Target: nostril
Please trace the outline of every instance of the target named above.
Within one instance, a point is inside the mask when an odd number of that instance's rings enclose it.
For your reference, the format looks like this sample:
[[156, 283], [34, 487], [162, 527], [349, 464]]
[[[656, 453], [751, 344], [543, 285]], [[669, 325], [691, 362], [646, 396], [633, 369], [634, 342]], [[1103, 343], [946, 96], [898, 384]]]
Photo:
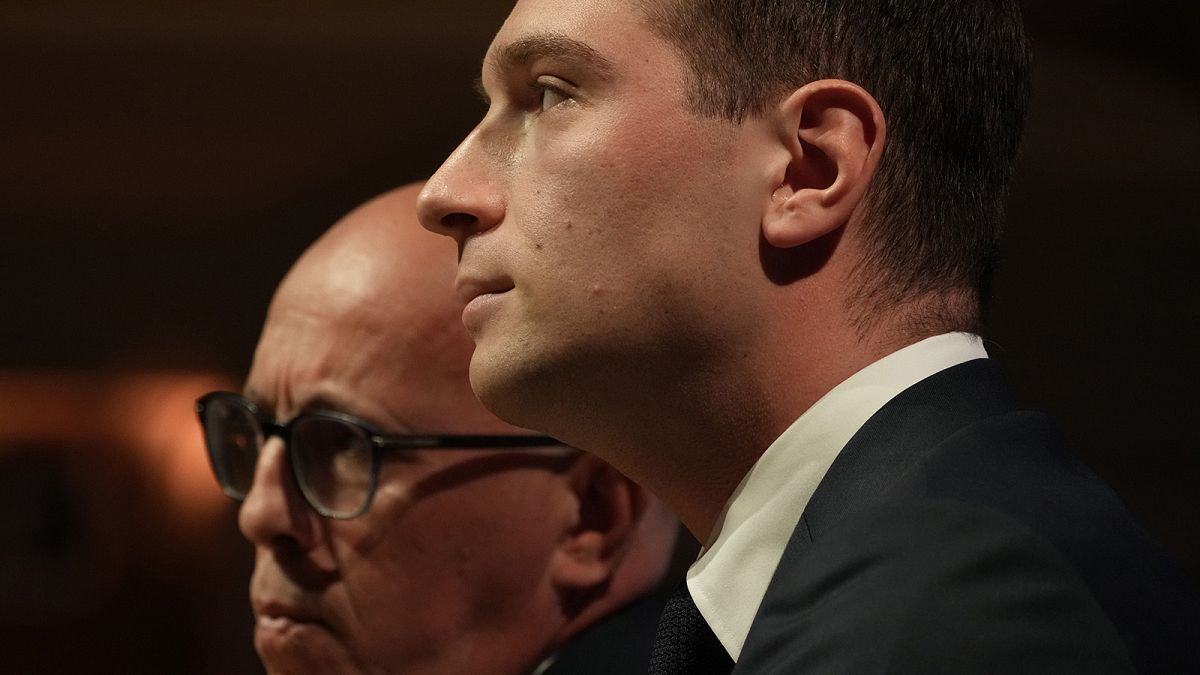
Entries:
[[443, 216], [440, 220], [443, 227], [457, 229], [475, 226], [478, 222], [478, 218], [468, 213], [456, 212]]

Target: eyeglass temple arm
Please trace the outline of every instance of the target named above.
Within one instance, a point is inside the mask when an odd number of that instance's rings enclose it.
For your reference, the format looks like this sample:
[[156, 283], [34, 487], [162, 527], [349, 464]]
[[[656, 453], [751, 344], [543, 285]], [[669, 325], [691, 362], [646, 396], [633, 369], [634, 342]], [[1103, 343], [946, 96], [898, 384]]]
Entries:
[[382, 448], [420, 448], [435, 449], [458, 448], [499, 448], [538, 447], [566, 445], [553, 437], [536, 435], [515, 435], [453, 434], [451, 435], [439, 435], [373, 436], [372, 441]]

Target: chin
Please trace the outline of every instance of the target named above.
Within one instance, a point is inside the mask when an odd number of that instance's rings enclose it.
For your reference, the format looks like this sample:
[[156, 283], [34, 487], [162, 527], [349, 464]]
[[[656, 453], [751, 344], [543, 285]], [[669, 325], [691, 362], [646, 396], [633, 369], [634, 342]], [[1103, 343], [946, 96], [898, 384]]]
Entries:
[[528, 428], [524, 418], [522, 407], [517, 401], [520, 396], [520, 388], [512, 385], [510, 380], [494, 377], [494, 373], [481, 373], [477, 378], [476, 371], [473, 365], [471, 373], [471, 386], [475, 395], [489, 411], [505, 422], [518, 426]]
[[334, 646], [322, 644], [322, 640], [298, 641], [286, 646], [271, 644], [265, 644], [260, 640], [256, 640], [256, 650], [268, 675], [365, 675], [367, 670], [359, 667], [345, 650]]
[[490, 358], [477, 349], [470, 365], [470, 381], [473, 392], [488, 410], [505, 422], [523, 428], [544, 431], [546, 406], [544, 380], [533, 374], [529, 364], [521, 359], [508, 357]]
[[[623, 391], [630, 382], [621, 380], [629, 374], [630, 367], [619, 368], [612, 365], [631, 362], [628, 358], [616, 358], [607, 350], [600, 350], [583, 340], [553, 343], [535, 338], [478, 345], [471, 360], [469, 372], [472, 391], [487, 409], [505, 422], [552, 436], [570, 445], [580, 430], [594, 427], [594, 402], [607, 391]], [[633, 369], [642, 374], [644, 369], [639, 365]]]
[[368, 671], [345, 661], [335, 660], [317, 661], [295, 660], [284, 662], [269, 662], [264, 659], [263, 663], [266, 675], [367, 675]]

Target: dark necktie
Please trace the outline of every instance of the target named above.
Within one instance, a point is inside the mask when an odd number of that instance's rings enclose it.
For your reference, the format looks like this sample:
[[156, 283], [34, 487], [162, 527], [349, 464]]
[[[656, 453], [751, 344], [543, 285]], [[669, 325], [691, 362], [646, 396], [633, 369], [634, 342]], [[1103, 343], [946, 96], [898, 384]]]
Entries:
[[666, 604], [659, 622], [649, 666], [649, 675], [705, 675], [728, 674], [732, 670], [733, 661], [703, 618], [691, 597], [685, 582], [681, 584]]

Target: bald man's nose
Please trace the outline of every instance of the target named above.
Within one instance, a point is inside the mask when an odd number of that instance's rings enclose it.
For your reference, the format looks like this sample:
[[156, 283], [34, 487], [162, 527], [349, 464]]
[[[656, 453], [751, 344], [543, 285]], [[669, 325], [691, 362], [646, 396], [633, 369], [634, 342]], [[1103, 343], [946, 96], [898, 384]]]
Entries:
[[277, 436], [267, 440], [259, 454], [252, 485], [241, 506], [238, 515], [239, 528], [247, 539], [257, 546], [273, 546], [284, 540], [290, 540], [302, 549], [313, 547], [316, 528], [313, 521], [316, 516], [300, 495], [291, 474], [284, 443]]

